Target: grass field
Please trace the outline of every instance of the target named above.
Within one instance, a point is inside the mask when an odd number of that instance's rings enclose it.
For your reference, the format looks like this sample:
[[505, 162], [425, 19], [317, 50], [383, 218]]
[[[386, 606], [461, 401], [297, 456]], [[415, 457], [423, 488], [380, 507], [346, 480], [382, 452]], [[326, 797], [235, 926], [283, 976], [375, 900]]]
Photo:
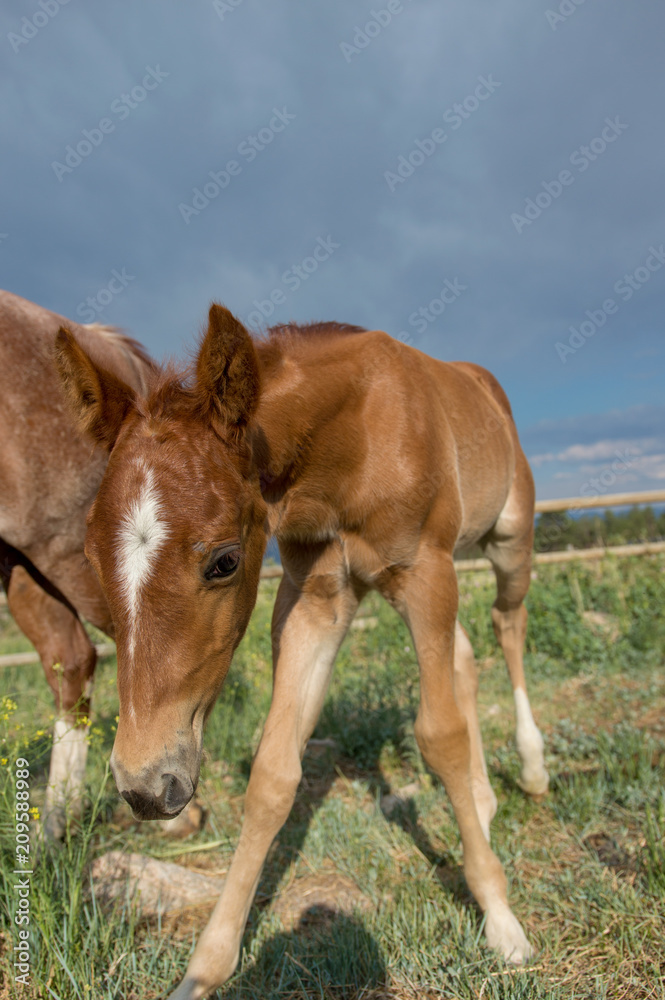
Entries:
[[[419, 683], [410, 636], [395, 614], [372, 595], [360, 609], [371, 627], [350, 632], [315, 737], [326, 742], [307, 751], [298, 802], [269, 856], [245, 936], [241, 966], [218, 997], [269, 1000], [280, 998], [529, 998], [665, 998], [665, 559], [651, 557], [585, 566], [541, 567], [529, 595], [528, 675], [534, 712], [543, 731], [552, 782], [547, 800], [533, 804], [518, 788], [511, 691], [489, 622], [493, 590], [488, 576], [463, 577], [460, 616], [471, 636], [480, 667], [480, 714], [490, 778], [500, 802], [491, 840], [508, 873], [512, 906], [538, 951], [531, 967], [512, 971], [483, 947], [480, 915], [461, 877], [459, 836], [444, 792], [422, 764], [412, 735]], [[241, 822], [243, 792], [270, 698], [269, 620], [276, 584], [266, 583], [208, 728], [199, 794], [209, 814], [204, 829], [185, 842], [168, 841], [152, 824], [134, 824], [106, 771], [117, 711], [113, 658], [102, 662], [97, 677], [88, 775], [90, 804], [81, 827], [36, 865], [31, 891], [31, 986], [16, 988], [13, 981], [14, 916], [13, 762], [20, 754], [31, 761], [31, 805], [39, 809], [45, 783], [53, 705], [39, 666], [4, 669], [0, 718], [0, 877], [3, 881], [0, 996], [33, 998], [157, 998], [178, 982], [207, 913], [192, 911], [161, 925], [139, 920], [130, 901], [109, 913], [90, 894], [89, 864], [106, 850], [122, 848], [173, 860], [198, 871], [225, 872]], [[0, 610], [0, 653], [28, 648], [4, 610]], [[406, 787], [408, 796], [386, 798]]]

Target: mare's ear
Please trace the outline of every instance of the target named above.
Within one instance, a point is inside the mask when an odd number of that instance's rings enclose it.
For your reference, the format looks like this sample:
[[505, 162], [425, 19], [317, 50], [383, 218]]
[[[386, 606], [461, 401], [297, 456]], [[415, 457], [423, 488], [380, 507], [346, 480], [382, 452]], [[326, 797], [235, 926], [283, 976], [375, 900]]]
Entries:
[[257, 405], [260, 391], [260, 374], [258, 360], [253, 342], [245, 327], [223, 306], [213, 303], [210, 309], [208, 327], [200, 346], [196, 363], [196, 392], [200, 409], [221, 418], [227, 430], [236, 435], [240, 435]]
[[114, 445], [123, 422], [135, 399], [135, 392], [113, 373], [97, 366], [79, 344], [71, 332], [61, 326], [55, 340], [55, 362], [65, 393], [77, 419], [80, 429], [92, 437], [100, 445], [110, 451]]

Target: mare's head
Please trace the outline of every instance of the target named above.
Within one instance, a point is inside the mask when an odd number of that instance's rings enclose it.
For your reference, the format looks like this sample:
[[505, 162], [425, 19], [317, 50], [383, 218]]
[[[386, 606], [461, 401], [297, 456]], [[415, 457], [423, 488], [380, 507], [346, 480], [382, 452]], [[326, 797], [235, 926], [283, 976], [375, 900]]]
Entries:
[[254, 346], [246, 330], [227, 310], [213, 304], [195, 364], [187, 377], [162, 372], [144, 400], [112, 374], [96, 366], [68, 331], [60, 330], [57, 343], [57, 362], [63, 384], [84, 429], [110, 452], [107, 470], [88, 519], [86, 553], [97, 572], [109, 604], [116, 629], [120, 713], [111, 763], [118, 788], [138, 818], [167, 818], [178, 813], [194, 794], [199, 774], [204, 724], [224, 681], [234, 651], [242, 637], [255, 602], [266, 537], [266, 510], [248, 452], [247, 432], [260, 392], [259, 368]]

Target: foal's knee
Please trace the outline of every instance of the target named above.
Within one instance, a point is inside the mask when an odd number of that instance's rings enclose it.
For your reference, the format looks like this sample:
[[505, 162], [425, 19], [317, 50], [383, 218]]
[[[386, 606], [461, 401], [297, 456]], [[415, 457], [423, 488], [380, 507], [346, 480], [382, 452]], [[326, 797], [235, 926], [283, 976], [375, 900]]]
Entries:
[[91, 690], [91, 683], [95, 669], [97, 657], [95, 648], [85, 636], [85, 641], [77, 644], [75, 648], [57, 649], [50, 650], [42, 657], [47, 679], [53, 693], [58, 711], [68, 715], [76, 712], [87, 714]]
[[415, 737], [424, 760], [438, 775], [455, 768], [468, 766], [470, 754], [470, 745], [467, 721], [460, 712], [456, 711], [445, 717], [436, 718], [419, 712], [414, 728]]
[[302, 775], [302, 767], [298, 755], [283, 755], [281, 759], [272, 757], [262, 756], [260, 750], [252, 767], [246, 803], [246, 812], [254, 809], [279, 820], [281, 824], [287, 817], [293, 804]]

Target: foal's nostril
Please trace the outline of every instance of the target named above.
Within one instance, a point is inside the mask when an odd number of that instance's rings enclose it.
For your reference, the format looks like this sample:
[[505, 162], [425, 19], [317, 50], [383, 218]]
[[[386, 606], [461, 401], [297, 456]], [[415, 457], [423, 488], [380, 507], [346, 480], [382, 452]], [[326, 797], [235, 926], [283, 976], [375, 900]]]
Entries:
[[128, 803], [137, 817], [143, 820], [163, 819], [171, 817], [181, 811], [190, 799], [193, 793], [193, 786], [190, 780], [181, 779], [170, 773], [161, 775], [161, 783], [162, 789], [159, 795], [155, 795], [150, 792], [138, 791], [134, 789], [122, 791], [121, 795]]
[[163, 790], [161, 794], [157, 799], [157, 803], [164, 813], [170, 814], [179, 812], [187, 803], [193, 794], [193, 788], [190, 782], [185, 783], [175, 775], [170, 773], [162, 774], [163, 786]]
[[142, 794], [134, 790], [120, 792], [122, 796], [129, 805], [137, 817], [144, 819], [149, 819], [156, 818], [158, 814], [156, 809], [154, 800], [151, 796]]

